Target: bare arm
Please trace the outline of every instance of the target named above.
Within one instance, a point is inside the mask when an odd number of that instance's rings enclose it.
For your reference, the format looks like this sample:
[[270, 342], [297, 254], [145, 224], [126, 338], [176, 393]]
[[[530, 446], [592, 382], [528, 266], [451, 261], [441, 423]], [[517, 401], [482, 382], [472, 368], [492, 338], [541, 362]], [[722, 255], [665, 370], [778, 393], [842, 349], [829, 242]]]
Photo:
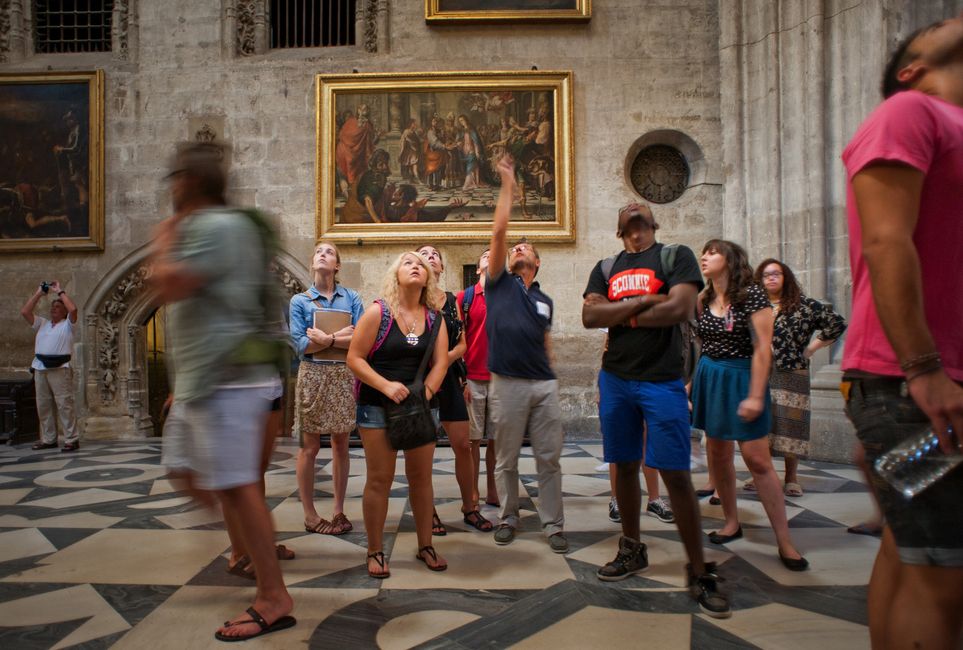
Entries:
[[550, 332], [545, 332], [544, 339], [544, 343], [546, 354], [550, 365], [554, 366], [555, 362], [553, 343], [551, 337]]
[[432, 357], [432, 366], [424, 381], [426, 392], [426, 398], [430, 399], [437, 393], [443, 381], [448, 369], [448, 337], [447, 326], [444, 320], [439, 314], [439, 324], [440, 328], [437, 335]]
[[76, 305], [68, 295], [62, 288], [59, 281], [53, 281], [50, 286], [50, 290], [54, 292], [63, 303], [68, 313], [68, 317], [71, 323], [77, 323], [78, 309]]
[[494, 213], [492, 235], [490, 246], [489, 264], [488, 275], [493, 279], [497, 278], [505, 269], [505, 261], [507, 252], [506, 241], [507, 231], [516, 184], [514, 160], [508, 155], [504, 155], [498, 163], [497, 168], [501, 181], [501, 186]]
[[27, 301], [20, 310], [21, 315], [29, 325], [33, 326], [35, 318], [33, 311], [43, 294], [38, 285], [38, 287], [35, 292]]
[[[924, 177], [922, 171], [903, 165], [873, 165], [854, 175], [852, 184], [861, 223], [863, 256], [868, 267], [876, 310], [887, 338], [901, 363], [936, 350], [936, 346], [926, 322], [922, 298], [922, 281], [919, 257], [912, 239], [919, 215], [919, 206]], [[953, 382], [941, 367], [914, 377], [908, 383], [910, 395], [930, 419], [945, 451], [950, 451], [952, 447], [947, 431], [948, 425], [958, 432], [963, 431], [963, 389]]]
[[774, 316], [771, 308], [764, 308], [753, 313], [750, 317], [751, 324], [756, 336], [753, 344], [754, 348], [751, 363], [751, 374], [749, 390], [749, 395], [740, 403], [737, 413], [742, 420], [749, 422], [754, 421], [763, 412], [772, 358], [772, 340]]
[[364, 313], [358, 322], [347, 353], [346, 362], [348, 367], [358, 380], [376, 389], [397, 403], [403, 400], [408, 394], [408, 389], [402, 383], [389, 381], [372, 368], [367, 358], [376, 340], [381, 318], [381, 307], [377, 304], [372, 304]]

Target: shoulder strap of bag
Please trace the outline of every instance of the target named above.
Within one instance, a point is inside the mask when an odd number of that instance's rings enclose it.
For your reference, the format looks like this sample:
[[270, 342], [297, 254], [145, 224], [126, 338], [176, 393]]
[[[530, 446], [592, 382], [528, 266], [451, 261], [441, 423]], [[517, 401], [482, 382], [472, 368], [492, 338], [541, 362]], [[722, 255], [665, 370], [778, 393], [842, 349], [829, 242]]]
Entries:
[[463, 321], [466, 332], [467, 332], [469, 320], [469, 312], [474, 296], [474, 285], [471, 285], [464, 290], [462, 304]]
[[601, 269], [606, 284], [608, 284], [611, 276], [614, 265], [618, 259], [624, 252], [623, 250], [617, 254], [609, 257], [602, 260]]
[[439, 324], [443, 319], [436, 318], [432, 319], [431, 315], [433, 312], [429, 309], [429, 322], [433, 321], [427, 347], [415, 377], [415, 382], [422, 382], [429, 359], [432, 355], [436, 339], [440, 328]]

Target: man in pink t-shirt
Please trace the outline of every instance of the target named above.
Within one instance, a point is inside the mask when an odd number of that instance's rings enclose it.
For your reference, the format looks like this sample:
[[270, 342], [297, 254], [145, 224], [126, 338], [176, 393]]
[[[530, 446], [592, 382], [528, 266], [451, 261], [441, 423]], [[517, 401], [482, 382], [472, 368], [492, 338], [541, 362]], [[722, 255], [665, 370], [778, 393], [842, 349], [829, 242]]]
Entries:
[[[488, 342], [485, 325], [487, 313], [484, 289], [490, 250], [486, 249], [480, 257], [477, 266], [478, 283], [459, 293], [456, 298], [460, 314], [465, 325], [466, 349], [464, 357], [467, 368], [467, 384], [465, 388], [465, 398], [469, 413], [470, 435], [475, 472], [473, 484], [477, 502], [480, 457], [480, 445], [482, 438], [487, 437], [486, 455], [487, 493], [485, 503], [496, 507], [500, 505], [494, 480], [495, 458], [495, 444], [488, 401], [490, 374], [488, 368]], [[467, 314], [464, 307], [467, 297], [468, 306]]]
[[933, 428], [946, 452], [959, 452], [963, 422], [963, 342], [963, 149], [963, 19], [961, 15], [921, 29], [903, 42], [892, 56], [883, 78], [884, 101], [863, 123], [843, 153], [848, 179], [848, 216], [853, 287], [852, 316], [843, 359], [844, 381], [842, 387], [849, 415], [863, 445], [873, 488], [887, 523], [869, 587], [868, 604], [871, 641], [874, 647], [955, 647], [961, 631], [963, 603], [963, 465], [911, 500], [905, 498], [875, 471], [874, 460], [899, 443]]

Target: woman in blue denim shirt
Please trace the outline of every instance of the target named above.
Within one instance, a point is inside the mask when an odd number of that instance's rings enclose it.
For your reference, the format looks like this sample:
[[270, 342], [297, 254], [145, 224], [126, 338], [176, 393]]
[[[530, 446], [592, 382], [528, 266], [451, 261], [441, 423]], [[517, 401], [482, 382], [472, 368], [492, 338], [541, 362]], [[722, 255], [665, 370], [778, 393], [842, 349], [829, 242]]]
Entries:
[[[358, 293], [339, 284], [336, 276], [342, 262], [335, 244], [323, 241], [315, 247], [311, 267], [314, 283], [308, 290], [292, 297], [290, 305], [290, 331], [301, 361], [298, 374], [296, 391], [295, 428], [301, 440], [296, 472], [299, 493], [304, 513], [304, 527], [307, 532], [338, 535], [351, 531], [353, 527], [343, 511], [349, 469], [348, 436], [355, 426], [355, 404], [353, 392], [353, 377], [343, 360], [315, 360], [312, 354], [328, 349], [346, 350], [351, 342], [355, 326], [363, 312], [363, 303]], [[314, 502], [315, 464], [322, 435], [330, 435], [332, 451], [332, 465], [334, 504], [332, 520], [326, 520], [318, 514]], [[350, 324], [333, 333], [314, 328], [314, 313], [320, 310], [335, 310], [350, 313]]]

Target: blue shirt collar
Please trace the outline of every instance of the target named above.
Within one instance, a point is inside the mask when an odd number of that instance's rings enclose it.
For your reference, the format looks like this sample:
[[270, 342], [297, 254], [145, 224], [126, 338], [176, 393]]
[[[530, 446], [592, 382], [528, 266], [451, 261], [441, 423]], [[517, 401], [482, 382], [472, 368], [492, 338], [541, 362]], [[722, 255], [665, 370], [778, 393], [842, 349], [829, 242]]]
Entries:
[[[336, 283], [334, 292], [332, 295], [332, 300], [336, 297], [345, 297], [346, 295], [342, 286], [338, 283]], [[312, 300], [318, 299], [322, 297], [320, 293], [314, 285], [311, 285], [308, 290]]]

